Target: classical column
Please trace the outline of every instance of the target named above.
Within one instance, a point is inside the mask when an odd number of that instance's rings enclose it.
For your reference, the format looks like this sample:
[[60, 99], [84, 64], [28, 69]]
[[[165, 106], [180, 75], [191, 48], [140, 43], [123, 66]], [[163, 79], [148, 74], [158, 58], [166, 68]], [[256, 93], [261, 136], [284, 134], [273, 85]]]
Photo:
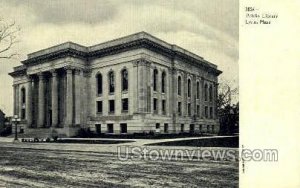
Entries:
[[32, 94], [32, 89], [33, 79], [30, 77], [28, 77], [27, 89], [26, 98], [26, 115], [27, 123], [27, 127], [31, 127], [32, 125], [33, 120], [32, 113], [32, 107], [33, 101], [32, 102], [33, 95], [32, 97], [33, 92]]
[[66, 85], [66, 89], [66, 120], [65, 122], [66, 126], [72, 126], [73, 122], [73, 77], [72, 73], [73, 71], [70, 67], [66, 67], [67, 87]]
[[138, 111], [143, 113], [147, 111], [147, 71], [146, 66], [148, 63], [145, 59], [141, 59], [138, 63], [138, 99]]
[[52, 114], [52, 127], [57, 127], [58, 125], [58, 87], [57, 72], [54, 70], [52, 70], [52, 90], [51, 88], [52, 92], [51, 98]]
[[214, 107], [214, 119], [217, 119], [218, 117], [218, 110], [217, 106], [218, 94], [218, 83], [215, 83], [214, 86], [214, 98], [213, 99], [214, 105], [213, 109]]
[[204, 94], [205, 96], [204, 91], [205, 93], [204, 84], [204, 79], [205, 78], [201, 77], [200, 86], [201, 89], [200, 96], [201, 101], [200, 102], [201, 107], [200, 108], [201, 110], [200, 115], [201, 113], [201, 118], [204, 118], [205, 116], [205, 109], [204, 100], [205, 102]]
[[81, 81], [83, 77], [82, 70], [78, 69], [74, 70], [74, 76], [75, 92], [75, 125], [80, 125], [81, 121], [81, 108], [82, 110], [81, 101], [81, 89], [82, 85]]
[[39, 128], [44, 127], [45, 117], [45, 86], [44, 75], [41, 73], [38, 74], [39, 79], [38, 94], [38, 121], [37, 125]]
[[14, 107], [13, 114], [16, 115], [18, 111], [17, 106], [17, 85], [13, 85], [14, 91], [13, 89], [14, 95]]
[[188, 96], [187, 89], [187, 73], [185, 72], [184, 71], [182, 81], [182, 85], [183, 89], [181, 95], [182, 93], [182, 114], [183, 116], [187, 116], [188, 115], [188, 111], [187, 104], [188, 99], [187, 94]]

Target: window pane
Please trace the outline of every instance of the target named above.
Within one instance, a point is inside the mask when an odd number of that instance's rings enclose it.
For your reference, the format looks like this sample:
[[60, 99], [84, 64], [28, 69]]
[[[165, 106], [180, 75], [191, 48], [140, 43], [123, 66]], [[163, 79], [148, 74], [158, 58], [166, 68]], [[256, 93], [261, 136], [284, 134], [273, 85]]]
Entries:
[[164, 100], [162, 100], [162, 111], [164, 115], [166, 111], [166, 101]]
[[205, 85], [204, 93], [205, 97], [205, 101], [207, 101], [207, 96], [208, 88], [206, 83]]
[[181, 77], [179, 75], [178, 80], [178, 95], [181, 95]]
[[156, 111], [157, 111], [157, 99], [155, 97], [153, 100], [153, 110]]
[[107, 124], [107, 132], [109, 133], [113, 133], [114, 131], [113, 124]]
[[156, 68], [153, 73], [153, 90], [156, 91], [157, 91], [157, 78], [158, 72]]
[[109, 112], [112, 113], [115, 111], [115, 103], [114, 102], [116, 101], [112, 100], [109, 100]]
[[102, 105], [102, 101], [97, 101], [97, 113], [102, 113], [102, 108], [103, 110]]
[[191, 81], [192, 80], [188, 79], [188, 97], [191, 97]]
[[209, 99], [211, 103], [212, 100], [212, 86], [210, 86], [209, 91]]
[[161, 87], [162, 85], [161, 91], [162, 89], [162, 93], [165, 93], [165, 81], [166, 75], [164, 71], [162, 74], [162, 78], [161, 85], [162, 83]]
[[109, 74], [109, 91], [110, 93], [114, 93], [115, 86], [114, 83], [114, 74], [115, 73], [111, 72]]
[[127, 91], [128, 89], [128, 73], [126, 69], [125, 68], [122, 72], [122, 91]]
[[100, 94], [102, 94], [102, 76], [103, 75], [99, 74], [97, 76], [97, 92], [98, 96]]
[[128, 111], [128, 98], [124, 99], [122, 99], [122, 111]]
[[199, 88], [199, 82], [197, 82], [197, 92], [196, 90], [197, 94], [197, 99], [201, 98], [200, 97]]
[[121, 131], [119, 132], [123, 133], [127, 133], [127, 124], [126, 123], [122, 123], [121, 125], [120, 123], [120, 129]]

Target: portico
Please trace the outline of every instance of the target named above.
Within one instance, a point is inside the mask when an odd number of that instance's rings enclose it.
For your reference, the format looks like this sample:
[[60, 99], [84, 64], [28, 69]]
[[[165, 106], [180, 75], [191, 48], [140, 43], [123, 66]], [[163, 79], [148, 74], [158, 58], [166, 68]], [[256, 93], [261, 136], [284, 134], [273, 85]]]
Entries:
[[80, 119], [81, 115], [80, 111], [81, 97], [81, 80], [83, 76], [83, 70], [78, 68], [70, 67], [64, 67], [59, 69], [53, 69], [28, 75], [27, 87], [26, 88], [27, 92], [26, 99], [26, 116], [27, 124], [26, 122], [28, 128], [47, 128], [51, 127], [55, 128], [72, 127], [80, 124]]

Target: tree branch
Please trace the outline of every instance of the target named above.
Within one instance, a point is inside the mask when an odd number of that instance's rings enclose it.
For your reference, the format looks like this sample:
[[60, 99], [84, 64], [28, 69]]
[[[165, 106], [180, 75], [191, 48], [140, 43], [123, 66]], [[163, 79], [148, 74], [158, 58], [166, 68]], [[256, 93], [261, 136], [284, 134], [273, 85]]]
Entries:
[[20, 41], [15, 40], [17, 39], [17, 34], [19, 33], [20, 29], [21, 28], [17, 27], [15, 22], [9, 23], [8, 23], [4, 21], [0, 17], [0, 59], [7, 59], [14, 58], [12, 57], [19, 55], [15, 52], [10, 52], [16, 43]]

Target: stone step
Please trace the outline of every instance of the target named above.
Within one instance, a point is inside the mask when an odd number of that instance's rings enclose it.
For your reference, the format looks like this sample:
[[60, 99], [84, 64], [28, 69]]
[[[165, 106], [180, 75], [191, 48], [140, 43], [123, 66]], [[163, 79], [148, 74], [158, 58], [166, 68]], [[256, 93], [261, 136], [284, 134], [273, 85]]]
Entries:
[[[54, 134], [52, 129], [50, 128], [30, 128], [32, 129], [27, 129], [26, 128], [25, 133], [18, 133], [18, 137], [21, 138], [51, 138], [52, 136], [56, 136], [63, 137], [66, 135], [60, 135]], [[14, 134], [13, 134], [11, 135], [10, 136], [10, 137], [14, 137]]]

